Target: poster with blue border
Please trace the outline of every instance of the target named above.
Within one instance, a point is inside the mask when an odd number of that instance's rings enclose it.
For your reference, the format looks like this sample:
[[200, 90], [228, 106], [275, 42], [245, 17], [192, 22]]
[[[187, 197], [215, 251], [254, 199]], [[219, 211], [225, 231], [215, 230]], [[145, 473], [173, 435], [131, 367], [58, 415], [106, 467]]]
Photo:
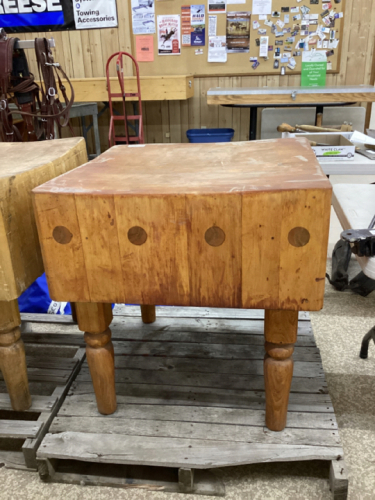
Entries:
[[7, 33], [15, 33], [42, 32], [84, 29], [96, 29], [118, 27], [116, 0], [4, 0], [0, 0], [0, 27], [4, 28]]

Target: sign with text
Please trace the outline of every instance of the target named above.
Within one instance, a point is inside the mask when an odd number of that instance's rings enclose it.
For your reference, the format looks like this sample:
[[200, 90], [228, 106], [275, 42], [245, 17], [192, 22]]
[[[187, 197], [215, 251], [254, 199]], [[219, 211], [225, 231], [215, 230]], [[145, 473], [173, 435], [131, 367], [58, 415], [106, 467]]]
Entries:
[[109, 28], [118, 26], [117, 19], [117, 15], [116, 0], [4, 0], [0, 0], [0, 27], [4, 28], [7, 33], [17, 33], [47, 31], [56, 31], [81, 29]]
[[302, 61], [301, 82], [301, 86], [312, 87], [316, 87], [325, 86], [326, 82], [327, 62], [327, 57], [325, 51], [307, 51], [302, 53]]

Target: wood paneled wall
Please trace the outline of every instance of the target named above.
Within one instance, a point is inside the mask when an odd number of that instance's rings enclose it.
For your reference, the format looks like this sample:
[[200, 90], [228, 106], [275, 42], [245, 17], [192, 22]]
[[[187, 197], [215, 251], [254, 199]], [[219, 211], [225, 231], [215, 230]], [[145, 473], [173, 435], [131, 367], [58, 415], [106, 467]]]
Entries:
[[[246, 76], [195, 78], [195, 96], [187, 101], [165, 101], [145, 102], [143, 108], [146, 142], [152, 143], [165, 142], [186, 142], [186, 132], [189, 128], [212, 127], [232, 127], [235, 131], [234, 140], [247, 140], [249, 132], [249, 110], [207, 106], [206, 101], [206, 91], [211, 87], [219, 86], [236, 87], [290, 86], [300, 84], [300, 76], [257, 76]], [[101, 76], [105, 76], [105, 64], [109, 56], [118, 50], [131, 51], [131, 21], [129, 17], [128, 0], [117, 0], [119, 20], [119, 29], [89, 30], [36, 34], [35, 36], [53, 36], [56, 41], [56, 60], [62, 64], [70, 77], [79, 78]], [[340, 42], [342, 51], [340, 69], [340, 73], [327, 75], [327, 85], [370, 84], [375, 36], [375, 9], [372, 5], [374, 0], [342, 0], [346, 1], [343, 38]], [[100, 119], [101, 140], [103, 149], [109, 146], [107, 139], [109, 116], [107, 111]], [[126, 73], [131, 75], [131, 67], [126, 67]], [[30, 35], [20, 35], [19, 38], [30, 38]], [[207, 57], [207, 46], [202, 57]], [[35, 63], [31, 67], [35, 72]]]

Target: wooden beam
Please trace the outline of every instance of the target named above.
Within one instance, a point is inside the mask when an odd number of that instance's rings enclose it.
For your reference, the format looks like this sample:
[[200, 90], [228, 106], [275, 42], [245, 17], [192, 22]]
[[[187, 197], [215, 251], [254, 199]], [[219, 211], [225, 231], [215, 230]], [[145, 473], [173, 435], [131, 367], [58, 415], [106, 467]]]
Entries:
[[[194, 79], [192, 75], [183, 75], [181, 76], [170, 76], [154, 77], [145, 76], [141, 77], [141, 95], [142, 101], [182, 100], [186, 100], [193, 96], [194, 92]], [[103, 77], [97, 78], [75, 78], [71, 79], [72, 84], [75, 92], [75, 102], [103, 102], [108, 101], [107, 80]], [[136, 77], [124, 77], [124, 83], [126, 92], [132, 93], [137, 91]], [[114, 94], [120, 92], [120, 88], [117, 77], [111, 77], [111, 90]], [[127, 98], [127, 100], [137, 101], [137, 98]], [[114, 100], [120, 101], [122, 99], [118, 98]]]

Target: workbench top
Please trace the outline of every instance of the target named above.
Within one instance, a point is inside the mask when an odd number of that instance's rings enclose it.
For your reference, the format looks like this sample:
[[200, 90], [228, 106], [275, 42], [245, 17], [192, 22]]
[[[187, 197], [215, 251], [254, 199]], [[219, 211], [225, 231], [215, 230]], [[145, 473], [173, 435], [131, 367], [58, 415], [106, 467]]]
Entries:
[[260, 141], [207, 144], [166, 144], [123, 146], [115, 146], [93, 161], [51, 181], [36, 189], [34, 193], [89, 194], [96, 196], [108, 194], [119, 195], [185, 195], [220, 193], [243, 193], [255, 191], [276, 191], [313, 188], [330, 189], [330, 184], [323, 172], [306, 138], [276, 139]]

